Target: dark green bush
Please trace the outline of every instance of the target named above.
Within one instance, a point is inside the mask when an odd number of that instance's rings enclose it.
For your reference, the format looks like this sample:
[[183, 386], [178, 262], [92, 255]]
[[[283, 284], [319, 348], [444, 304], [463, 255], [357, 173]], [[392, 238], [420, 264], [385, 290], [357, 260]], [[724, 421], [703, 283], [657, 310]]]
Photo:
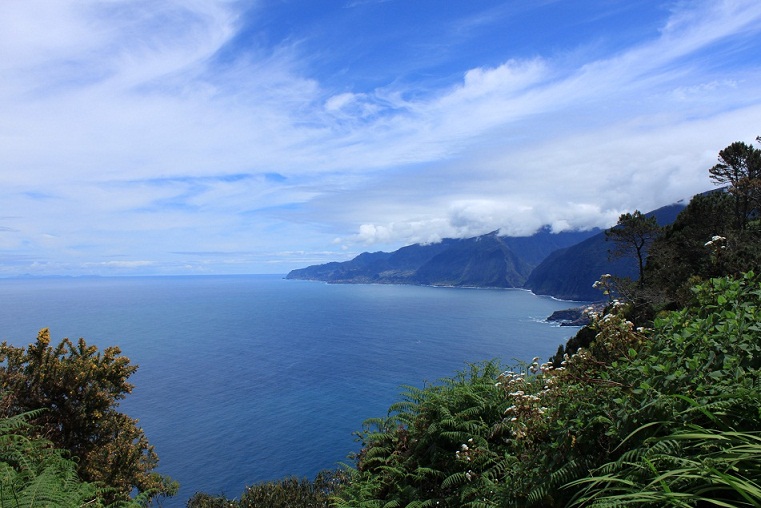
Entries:
[[329, 508], [331, 505], [330, 498], [343, 487], [347, 477], [346, 473], [340, 470], [326, 470], [320, 472], [313, 481], [291, 477], [275, 481], [259, 483], [246, 488], [239, 500], [231, 500], [221, 496], [214, 496], [203, 493], [196, 493], [187, 503], [188, 508]]

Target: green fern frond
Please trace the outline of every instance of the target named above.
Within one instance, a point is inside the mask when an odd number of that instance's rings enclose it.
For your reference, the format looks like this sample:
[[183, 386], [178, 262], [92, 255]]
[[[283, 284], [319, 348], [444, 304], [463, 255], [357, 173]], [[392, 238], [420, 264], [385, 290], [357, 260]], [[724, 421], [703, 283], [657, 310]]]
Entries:
[[466, 483], [467, 479], [465, 472], [456, 472], [445, 478], [442, 482], [441, 486], [444, 488], [452, 488], [457, 487]]
[[494, 508], [498, 505], [481, 500], [475, 500], [473, 501], [467, 502], [463, 504], [463, 508]]
[[389, 414], [396, 413], [407, 413], [414, 412], [417, 408], [418, 404], [407, 400], [394, 403], [389, 407], [388, 412]]
[[483, 413], [486, 407], [487, 407], [485, 403], [470, 407], [463, 410], [458, 413], [459, 417], [469, 418], [478, 416]]
[[32, 438], [25, 434], [30, 431], [29, 418], [39, 415], [39, 411], [31, 412], [0, 419], [0, 506], [33, 507], [76, 506], [95, 499], [97, 494], [94, 486], [81, 481], [76, 473], [76, 464], [65, 457], [62, 451], [52, 448], [49, 442], [38, 438]]

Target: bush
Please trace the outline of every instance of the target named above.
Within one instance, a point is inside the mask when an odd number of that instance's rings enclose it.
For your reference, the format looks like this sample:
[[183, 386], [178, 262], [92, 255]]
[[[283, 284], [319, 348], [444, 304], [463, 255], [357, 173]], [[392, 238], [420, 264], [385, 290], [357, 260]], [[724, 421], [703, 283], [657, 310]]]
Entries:
[[386, 418], [368, 420], [359, 436], [364, 446], [338, 505], [343, 507], [428, 506], [456, 507], [605, 506], [624, 504], [639, 506], [693, 506], [714, 498], [717, 506], [761, 506], [761, 377], [761, 284], [751, 272], [739, 278], [718, 278], [694, 287], [691, 306], [656, 319], [652, 329], [638, 329], [626, 317], [630, 307], [614, 301], [605, 314], [596, 317], [588, 333], [595, 334], [588, 347], [564, 357], [559, 367], [535, 362], [501, 373], [496, 362], [477, 365], [438, 385], [407, 389], [401, 402], [392, 405]]
[[131, 392], [133, 387], [127, 380], [137, 368], [114, 346], [101, 351], [80, 339], [76, 344], [64, 338], [57, 347], [50, 346], [49, 330], [43, 329], [39, 333], [36, 341], [25, 348], [12, 346], [4, 342], [0, 345], [0, 416], [10, 416], [39, 409], [46, 410], [35, 414], [34, 424], [37, 432], [51, 441], [55, 447], [68, 451], [71, 457], [77, 459], [77, 473], [82, 479], [108, 488], [104, 494], [107, 501], [128, 501], [133, 488], [145, 497], [174, 494], [179, 486], [174, 481], [153, 471], [158, 463], [158, 457], [135, 420], [118, 411], [118, 402]]
[[75, 506], [92, 505], [99, 502], [97, 491], [93, 485], [80, 480], [76, 472], [76, 463], [61, 450], [53, 448], [50, 442], [34, 436], [27, 419], [39, 415], [38, 411], [0, 419], [0, 506], [17, 508], [35, 506]]
[[231, 500], [221, 496], [214, 496], [204, 493], [197, 493], [188, 501], [187, 508], [330, 508], [331, 504], [331, 497], [341, 489], [345, 482], [347, 476], [342, 470], [331, 471], [327, 470], [319, 472], [314, 481], [292, 477], [270, 482], [264, 482], [247, 487], [239, 500]]

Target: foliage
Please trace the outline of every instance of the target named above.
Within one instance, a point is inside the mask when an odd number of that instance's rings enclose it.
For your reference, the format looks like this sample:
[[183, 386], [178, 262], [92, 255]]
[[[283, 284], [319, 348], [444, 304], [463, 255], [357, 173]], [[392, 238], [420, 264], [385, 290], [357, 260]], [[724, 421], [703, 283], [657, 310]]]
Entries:
[[500, 371], [497, 362], [487, 362], [480, 365], [475, 365], [438, 385], [431, 385], [420, 388], [408, 386], [401, 401], [391, 406], [388, 417], [368, 420], [358, 435], [363, 447], [357, 458], [357, 467], [352, 472], [351, 482], [342, 494], [341, 506], [463, 506], [494, 505], [488, 497], [504, 472], [508, 459], [490, 448], [492, 444], [506, 437], [499, 424], [505, 411], [510, 405], [497, 381]]
[[648, 279], [662, 294], [662, 300], [675, 301], [680, 308], [686, 305], [691, 295], [691, 278], [697, 277], [703, 279], [722, 275], [722, 265], [727, 263], [727, 256], [733, 254], [725, 248], [721, 258], [712, 258], [712, 251], [704, 245], [715, 236], [719, 235], [725, 238], [730, 234], [732, 222], [732, 199], [729, 194], [720, 191], [695, 196], [672, 224], [666, 227], [663, 235], [655, 241], [649, 253], [646, 269]]
[[63, 451], [52, 447], [50, 442], [31, 435], [28, 419], [39, 415], [39, 411], [0, 419], [0, 507], [38, 507], [80, 506], [86, 503], [91, 504], [98, 501], [96, 487], [81, 481], [76, 474], [76, 463], [65, 456]]
[[611, 257], [634, 256], [638, 262], [639, 282], [642, 286], [645, 282], [645, 275], [644, 268], [647, 249], [659, 234], [661, 230], [655, 217], [649, 217], [636, 210], [634, 212], [621, 215], [616, 226], [606, 231], [606, 238], [615, 242], [615, 247], [610, 253]]
[[761, 229], [756, 221], [750, 221], [744, 231], [734, 228], [732, 207], [733, 197], [729, 194], [721, 191], [695, 196], [671, 226], [667, 227], [663, 236], [656, 240], [651, 248], [645, 269], [648, 281], [648, 299], [652, 304], [661, 305], [665, 302], [675, 308], [680, 308], [687, 304], [691, 296], [690, 288], [697, 281], [727, 275], [738, 275], [761, 265]]
[[737, 229], [744, 230], [748, 222], [750, 214], [754, 207], [761, 206], [761, 150], [743, 142], [735, 142], [719, 152], [718, 163], [709, 169], [710, 177], [717, 185], [728, 185], [730, 193], [734, 196], [734, 218]]
[[613, 399], [598, 396], [601, 410], [612, 402], [620, 409], [605, 431], [617, 445], [608, 455], [608, 460], [593, 467], [594, 473], [590, 478], [582, 477], [569, 483], [569, 487], [584, 487], [576, 496], [574, 504], [607, 506], [629, 504], [637, 506], [692, 506], [701, 496], [730, 503], [724, 506], [743, 506], [747, 495], [761, 503], [761, 491], [756, 487], [761, 479], [761, 458], [759, 444], [761, 397], [759, 371], [761, 367], [761, 283], [750, 273], [738, 279], [717, 278], [695, 288], [692, 306], [657, 320], [649, 337], [617, 360], [604, 362], [611, 366], [610, 379], [625, 389]]
[[[736, 431], [721, 424], [721, 429], [705, 428], [699, 425], [689, 424], [665, 436], [647, 439], [642, 445], [628, 452], [616, 461], [603, 465], [591, 476], [569, 483], [570, 487], [582, 487], [571, 506], [599, 507], [618, 506], [695, 506], [699, 504], [710, 506], [758, 506], [761, 499], [761, 431]], [[714, 422], [720, 422], [717, 415], [706, 412]], [[637, 432], [647, 430], [643, 425]]]
[[115, 347], [109, 347], [101, 352], [81, 339], [76, 344], [64, 338], [58, 346], [52, 348], [48, 329], [42, 329], [36, 341], [25, 348], [12, 346], [4, 342], [0, 345], [0, 386], [3, 396], [0, 406], [3, 415], [8, 416], [42, 408], [46, 410], [36, 416], [34, 421], [38, 434], [50, 440], [55, 447], [63, 449], [78, 460], [77, 472], [83, 480], [108, 487], [103, 496], [108, 502], [128, 500], [133, 487], [147, 499], [158, 495], [170, 495], [177, 491], [177, 484], [153, 471], [157, 464], [158, 458], [136, 421], [118, 411], [118, 402], [134, 388], [127, 380], [137, 368]]
[[276, 481], [266, 482], [247, 487], [239, 500], [230, 500], [222, 496], [214, 496], [204, 493], [196, 493], [187, 503], [188, 508], [327, 508], [331, 506], [331, 497], [341, 489], [348, 477], [344, 471], [326, 471], [319, 472], [314, 481], [291, 477]]
[[761, 150], [737, 141], [719, 152], [719, 163], [708, 170], [711, 179], [724, 188], [695, 196], [671, 225], [663, 228], [648, 249], [644, 237], [638, 236], [637, 231], [642, 221], [642, 216], [637, 221], [637, 212], [622, 215], [618, 225], [607, 232], [608, 238], [616, 239], [623, 251], [613, 251], [614, 255], [622, 253], [637, 254], [641, 269], [639, 283], [635, 285], [618, 282], [618, 294], [635, 304], [631, 318], [639, 324], [648, 324], [659, 310], [681, 308], [689, 302], [690, 287], [701, 280], [728, 275], [736, 276], [761, 265], [761, 222], [758, 217], [761, 210]]
[[500, 374], [496, 362], [476, 365], [450, 379], [421, 389], [408, 387], [401, 401], [391, 406], [388, 417], [368, 420], [359, 436], [363, 445], [347, 487], [340, 494], [339, 507], [420, 507], [557, 506], [627, 503], [639, 506], [693, 506], [699, 499], [715, 497], [733, 506], [743, 506], [748, 498], [760, 503], [761, 459], [759, 448], [761, 393], [761, 284], [751, 272], [740, 278], [717, 278], [694, 287], [691, 306], [659, 317], [651, 329], [638, 329], [626, 317], [632, 305], [615, 301], [593, 321], [594, 340], [573, 355], [566, 355], [559, 367], [537, 361]]

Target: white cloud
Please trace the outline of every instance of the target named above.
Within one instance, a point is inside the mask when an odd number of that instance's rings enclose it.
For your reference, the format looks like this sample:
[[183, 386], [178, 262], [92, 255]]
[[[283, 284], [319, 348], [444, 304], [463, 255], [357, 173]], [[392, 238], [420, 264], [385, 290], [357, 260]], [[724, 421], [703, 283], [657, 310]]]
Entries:
[[[124, 256], [179, 270], [185, 264], [168, 260], [166, 252], [219, 250], [274, 253], [228, 259], [235, 266], [276, 259], [278, 252], [304, 251], [326, 256], [336, 236], [344, 246], [394, 246], [414, 242], [433, 242], [449, 236], [472, 236], [498, 229], [511, 234], [527, 234], [548, 223], [556, 230], [610, 225], [623, 211], [652, 209], [711, 187], [706, 174], [719, 149], [736, 140], [752, 141], [761, 131], [761, 64], [756, 60], [761, 22], [761, 4], [752, 1], [678, 2], [657, 36], [611, 54], [575, 48], [573, 60], [550, 54], [520, 58], [506, 55], [501, 64], [473, 65], [420, 90], [417, 82], [388, 75], [386, 86], [364, 90], [348, 81], [342, 90], [330, 89], [314, 69], [308, 51], [290, 39], [267, 48], [238, 40], [245, 22], [240, 3], [221, 1], [108, 1], [54, 2], [9, 0], [0, 17], [0, 161], [0, 198], [13, 217], [0, 220], [0, 248], [19, 257], [65, 258], [78, 267], [96, 257]], [[235, 57], [221, 62], [218, 51], [237, 51]], [[277, 182], [259, 175], [282, 174]]]
[[403, 238], [409, 243], [421, 243], [426, 244], [439, 242], [444, 238], [458, 236], [456, 230], [444, 220], [438, 219], [427, 220], [405, 221], [397, 223], [393, 222], [386, 225], [362, 224], [357, 235], [349, 241], [356, 242], [366, 245], [387, 244], [397, 243]]
[[465, 74], [462, 85], [457, 87], [454, 92], [448, 95], [442, 102], [452, 102], [466, 101], [484, 97], [497, 96], [504, 96], [508, 97], [535, 84], [542, 83], [547, 77], [548, 70], [546, 64], [537, 58], [529, 61], [521, 61], [511, 60], [495, 68], [477, 68], [469, 70]]

